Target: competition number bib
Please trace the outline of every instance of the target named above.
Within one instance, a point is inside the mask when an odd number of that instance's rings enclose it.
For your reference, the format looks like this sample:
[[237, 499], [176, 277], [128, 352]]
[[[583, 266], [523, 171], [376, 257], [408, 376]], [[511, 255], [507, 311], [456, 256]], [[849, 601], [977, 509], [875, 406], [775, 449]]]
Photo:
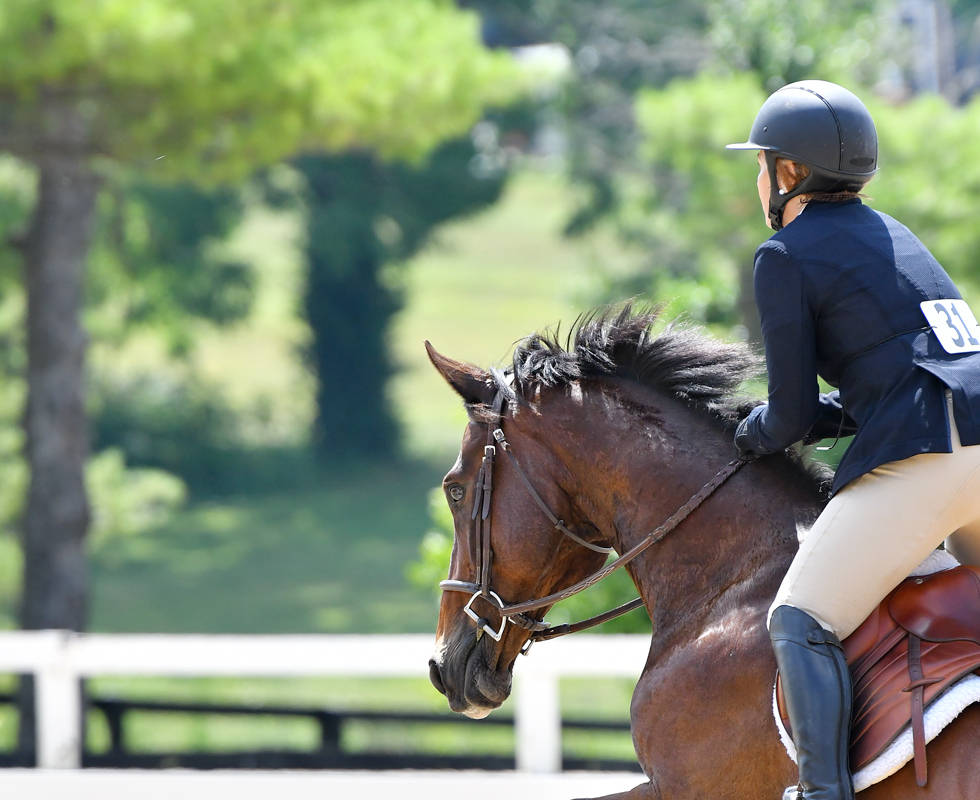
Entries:
[[920, 307], [933, 332], [946, 352], [953, 354], [980, 351], [980, 325], [966, 302], [960, 299], [942, 299], [920, 302]]

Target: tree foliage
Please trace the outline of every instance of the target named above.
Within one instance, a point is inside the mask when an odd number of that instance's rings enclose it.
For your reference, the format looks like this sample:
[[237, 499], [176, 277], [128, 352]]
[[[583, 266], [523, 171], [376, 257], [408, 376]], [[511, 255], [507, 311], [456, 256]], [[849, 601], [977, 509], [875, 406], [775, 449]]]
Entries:
[[875, 207], [898, 218], [923, 240], [966, 293], [980, 298], [980, 267], [975, 256], [980, 250], [980, 227], [976, 222], [980, 215], [980, 146], [976, 134], [980, 127], [980, 95], [964, 106], [954, 106], [939, 96], [921, 95], [902, 105], [893, 105], [869, 98], [869, 107], [876, 122], [879, 136], [879, 174], [867, 187], [866, 192]]
[[78, 135], [73, 147], [150, 168], [155, 173], [199, 179], [237, 176], [306, 148], [336, 150], [367, 145], [382, 154], [417, 157], [443, 139], [467, 128], [486, 105], [512, 97], [516, 77], [505, 56], [488, 53], [479, 44], [474, 16], [459, 13], [448, 0], [418, 0], [395, 4], [381, 0], [238, 0], [229, 4], [208, 0], [94, 0], [7, 0], [0, 9], [0, 98], [4, 98], [0, 143], [21, 152], [64, 148], [63, 129], [51, 112], [67, 104], [74, 108]]
[[787, 83], [812, 77], [868, 85], [883, 77], [884, 71], [901, 63], [905, 57], [899, 49], [902, 39], [898, 32], [898, 18], [895, 4], [886, 0], [855, 0], [844, 6], [831, 0], [812, 0], [806, 3], [785, 3], [778, 0], [713, 0], [706, 4], [713, 69], [718, 70], [753, 73], [767, 91], [772, 91]]
[[649, 165], [651, 179], [638, 200], [646, 213], [624, 222], [633, 241], [642, 242], [650, 260], [640, 276], [654, 296], [670, 303], [668, 315], [682, 312], [701, 322], [729, 326], [742, 322], [750, 332], [755, 316], [749, 276], [753, 250], [767, 232], [754, 188], [755, 160], [724, 150], [725, 143], [743, 140], [765, 95], [751, 73], [729, 78], [704, 73], [694, 79], [676, 81], [664, 89], [643, 92], [637, 102], [637, 114], [646, 136], [643, 155]]
[[188, 321], [193, 318], [226, 324], [242, 319], [251, 307], [255, 287], [254, 264], [226, 258], [218, 246], [241, 222], [244, 211], [241, 191], [228, 187], [200, 188], [186, 182], [153, 183], [131, 171], [113, 170], [101, 195], [87, 281], [86, 307], [90, 334], [98, 340], [122, 341], [137, 328], [151, 329], [166, 339], [175, 355], [192, 350]]
[[544, 41], [562, 43], [571, 55], [571, 73], [543, 118], [547, 125], [559, 120], [566, 141], [569, 178], [587, 190], [583, 201], [567, 221], [565, 232], [571, 235], [582, 234], [603, 218], [616, 213], [621, 200], [618, 176], [631, 171], [636, 164], [636, 148], [640, 140], [634, 113], [634, 96], [643, 86], [662, 85], [676, 76], [693, 74], [707, 59], [705, 2], [679, 4], [668, 0], [632, 0], [608, 4], [593, 0], [511, 0], [503, 3], [474, 0], [469, 4], [481, 9], [495, 38], [510, 43]]

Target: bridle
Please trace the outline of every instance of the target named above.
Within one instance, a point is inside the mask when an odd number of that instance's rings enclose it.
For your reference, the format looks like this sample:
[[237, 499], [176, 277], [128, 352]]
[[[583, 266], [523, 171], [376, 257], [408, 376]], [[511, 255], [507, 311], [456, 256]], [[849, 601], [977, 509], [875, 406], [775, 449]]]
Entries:
[[[440, 582], [440, 590], [472, 593], [463, 611], [476, 625], [477, 639], [485, 632], [497, 642], [502, 638], [508, 621], [530, 632], [530, 636], [522, 650], [525, 654], [533, 642], [554, 638], [590, 628], [629, 612], [644, 603], [640, 597], [604, 613], [576, 623], [553, 626], [532, 617], [528, 613], [580, 593], [637, 557], [666, 536], [678, 526], [747, 461], [736, 458], [724, 466], [696, 493], [661, 524], [625, 553], [582, 580], [563, 590], [543, 597], [511, 604], [505, 602], [491, 587], [493, 552], [491, 543], [493, 476], [498, 447], [505, 454], [533, 500], [558, 531], [578, 545], [603, 554], [610, 554], [615, 548], [593, 544], [571, 531], [551, 510], [539, 494], [517, 458], [503, 431], [503, 422], [506, 397], [504, 390], [498, 386], [492, 405], [492, 418], [487, 423], [487, 438], [477, 481], [471, 516], [471, 549], [477, 560], [477, 582], [450, 579]], [[482, 598], [493, 604], [501, 617], [500, 626], [496, 630], [472, 608], [477, 598]]]

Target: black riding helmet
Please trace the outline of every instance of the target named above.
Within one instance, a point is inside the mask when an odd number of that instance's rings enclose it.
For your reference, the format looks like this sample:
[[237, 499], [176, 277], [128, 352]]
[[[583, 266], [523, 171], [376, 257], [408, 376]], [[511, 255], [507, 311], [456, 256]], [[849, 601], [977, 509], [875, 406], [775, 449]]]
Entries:
[[[763, 150], [770, 179], [769, 219], [774, 231], [782, 228], [782, 211], [789, 199], [800, 194], [816, 192], [859, 191], [875, 174], [877, 165], [877, 134], [871, 115], [858, 97], [840, 85], [820, 80], [806, 80], [789, 84], [777, 90], [765, 102], [756, 116], [747, 142], [726, 145], [728, 149]], [[777, 185], [775, 163], [779, 156], [808, 166], [810, 174], [791, 191], [782, 194]]]

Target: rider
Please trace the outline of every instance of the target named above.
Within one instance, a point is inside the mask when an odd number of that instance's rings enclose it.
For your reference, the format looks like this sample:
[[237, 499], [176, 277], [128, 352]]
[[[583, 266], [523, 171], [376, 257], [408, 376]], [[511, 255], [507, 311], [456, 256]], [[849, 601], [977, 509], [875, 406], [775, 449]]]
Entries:
[[[774, 453], [795, 442], [856, 434], [836, 473], [829, 503], [803, 539], [770, 609], [768, 627], [780, 673], [798, 757], [800, 782], [783, 796], [817, 800], [854, 798], [847, 760], [852, 686], [840, 644], [887, 594], [946, 538], [946, 548], [963, 563], [980, 563], [980, 327], [948, 275], [920, 241], [902, 224], [862, 203], [860, 191], [877, 169], [877, 137], [872, 117], [853, 93], [830, 82], [811, 80], [785, 85], [764, 101], [746, 141], [728, 147], [759, 151], [758, 192], [768, 226], [776, 232], [755, 251], [754, 292], [761, 320], [769, 379], [768, 402], [756, 407], [738, 426], [734, 444], [745, 458]], [[818, 392], [817, 374], [840, 390], [825, 395]]]

